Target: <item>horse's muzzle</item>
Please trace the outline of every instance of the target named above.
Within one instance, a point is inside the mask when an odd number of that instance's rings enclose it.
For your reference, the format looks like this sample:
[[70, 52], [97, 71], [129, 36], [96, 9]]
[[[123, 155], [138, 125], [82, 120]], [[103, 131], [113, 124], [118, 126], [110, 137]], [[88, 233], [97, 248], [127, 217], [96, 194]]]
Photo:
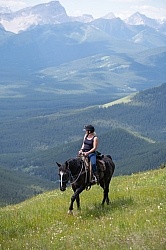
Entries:
[[66, 187], [60, 187], [61, 192], [62, 191], [65, 191], [66, 189]]

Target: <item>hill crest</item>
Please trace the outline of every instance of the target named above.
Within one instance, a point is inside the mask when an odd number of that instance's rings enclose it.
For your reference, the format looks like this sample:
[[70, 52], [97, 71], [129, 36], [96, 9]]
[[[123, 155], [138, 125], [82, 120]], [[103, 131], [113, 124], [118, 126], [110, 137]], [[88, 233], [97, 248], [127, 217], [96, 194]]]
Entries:
[[[112, 202], [110, 206], [101, 207], [100, 202], [102, 195], [102, 190], [98, 186], [94, 187], [88, 192], [84, 191], [81, 196], [82, 211], [75, 211], [74, 217], [66, 216], [71, 194], [71, 190], [67, 190], [64, 194], [57, 190], [40, 195], [24, 202], [14, 206], [10, 206], [0, 209], [1, 223], [0, 231], [1, 247], [4, 249], [13, 248], [13, 243], [16, 250], [26, 246], [39, 249], [43, 248], [53, 250], [56, 248], [61, 249], [69, 248], [74, 250], [75, 246], [80, 249], [91, 248], [100, 249], [102, 245], [106, 249], [129, 249], [129, 247], [136, 249], [146, 248], [151, 249], [164, 249], [165, 245], [165, 217], [166, 207], [164, 203], [166, 199], [165, 186], [165, 170], [161, 169], [128, 176], [122, 176], [113, 178], [110, 188], [110, 197]], [[110, 235], [114, 239], [110, 241]]]

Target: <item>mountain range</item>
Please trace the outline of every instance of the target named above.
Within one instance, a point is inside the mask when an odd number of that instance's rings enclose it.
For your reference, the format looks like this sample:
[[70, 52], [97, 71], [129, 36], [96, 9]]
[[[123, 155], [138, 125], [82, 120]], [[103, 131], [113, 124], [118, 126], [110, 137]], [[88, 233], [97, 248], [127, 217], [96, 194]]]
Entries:
[[[52, 1], [47, 3], [38, 5], [31, 7], [26, 8], [13, 12], [8, 8], [0, 7], [0, 22], [6, 30], [17, 33], [21, 31], [25, 31], [32, 26], [48, 24], [54, 24], [70, 22], [78, 21], [81, 22], [88, 23], [94, 20], [93, 16], [85, 14], [82, 16], [75, 17], [67, 15], [65, 8], [61, 5], [59, 1]], [[157, 30], [162, 29], [165, 25], [165, 20], [157, 20], [149, 18], [137, 12], [130, 17], [123, 21], [130, 25], [142, 25], [151, 27]], [[109, 13], [103, 17], [98, 19], [104, 19], [111, 20], [117, 17], [113, 13]]]
[[165, 75], [166, 41], [166, 26], [164, 21], [160, 21], [149, 18], [137, 12], [127, 19], [123, 20], [111, 13], [101, 18], [95, 20], [92, 16], [86, 15], [79, 17], [71, 17], [67, 15], [63, 6], [57, 1], [53, 1], [45, 4], [41, 4], [14, 12], [8, 11], [3, 9], [0, 13], [0, 21], [1, 25], [0, 30], [0, 73], [1, 77], [0, 82], [2, 90], [2, 95], [13, 97], [26, 95], [29, 91], [34, 93], [34, 91], [45, 93], [63, 94], [76, 93], [82, 96], [86, 93], [94, 92], [99, 95], [106, 95], [112, 93], [110, 97], [115, 99], [138, 90], [144, 89], [162, 84], [166, 79]]

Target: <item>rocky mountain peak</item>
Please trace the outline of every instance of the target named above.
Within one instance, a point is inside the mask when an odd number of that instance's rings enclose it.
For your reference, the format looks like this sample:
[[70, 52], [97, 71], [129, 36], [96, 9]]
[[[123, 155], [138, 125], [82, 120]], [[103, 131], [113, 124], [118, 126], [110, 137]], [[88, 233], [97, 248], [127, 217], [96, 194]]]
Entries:
[[58, 2], [60, 1], [53, 1], [44, 4], [40, 4], [35, 6], [22, 9], [15, 12], [12, 12], [10, 16], [10, 14], [4, 14], [1, 18], [1, 23], [5, 28], [7, 31], [11, 31], [15, 33], [17, 33], [23, 30], [27, 29], [31, 26], [45, 24], [55, 24], [59, 23], [68, 22], [70, 19], [66, 13], [65, 8]]
[[112, 19], [117, 17], [114, 15], [115, 14], [111, 12], [106, 15], [101, 18], [108, 19]]
[[125, 20], [125, 22], [131, 25], [142, 25], [151, 27], [156, 29], [159, 25], [159, 22], [157, 20], [153, 19], [150, 18], [138, 12], [135, 13]]

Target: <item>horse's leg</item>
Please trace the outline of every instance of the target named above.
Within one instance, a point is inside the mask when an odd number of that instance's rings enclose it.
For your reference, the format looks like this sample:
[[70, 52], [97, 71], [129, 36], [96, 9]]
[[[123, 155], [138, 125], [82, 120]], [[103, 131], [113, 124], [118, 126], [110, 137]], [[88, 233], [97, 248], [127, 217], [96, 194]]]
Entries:
[[79, 211], [80, 207], [80, 198], [79, 193], [76, 197], [77, 208]]
[[108, 187], [106, 187], [104, 188], [103, 197], [102, 204], [103, 206], [106, 200], [107, 205], [109, 205], [109, 199], [108, 194], [109, 190]]
[[108, 197], [109, 190], [109, 186], [108, 189], [106, 196], [106, 202], [108, 206], [110, 204], [109, 195]]
[[101, 204], [104, 205], [106, 199], [105, 190], [105, 180], [103, 178], [100, 182], [100, 185], [103, 189], [103, 199]]
[[[114, 173], [115, 165], [112, 160], [108, 162], [106, 162], [106, 170], [103, 181], [103, 186], [102, 186], [104, 190], [103, 201], [102, 200], [102, 204], [103, 206], [105, 202], [105, 200], [108, 206], [110, 202], [108, 194], [109, 194], [109, 186], [113, 173]], [[111, 158], [109, 155], [108, 157], [111, 159]], [[108, 177], [109, 175], [109, 179]]]
[[80, 208], [80, 201], [79, 194], [86, 188], [83, 186], [79, 186], [81, 187], [77, 188], [71, 198], [71, 202], [69, 208], [68, 214], [72, 214], [73, 206], [75, 199], [77, 203], [77, 208]]
[[106, 200], [107, 205], [111, 204], [110, 203], [110, 200], [108, 195], [109, 193], [109, 187], [111, 179], [112, 178], [110, 178], [107, 183], [107, 187]]
[[108, 194], [109, 192], [109, 185], [110, 181], [106, 180], [108, 181], [103, 181], [105, 182], [101, 184], [103, 185], [101, 185], [103, 189], [103, 197], [102, 204], [103, 206], [106, 200], [107, 205], [109, 205], [109, 201], [110, 203]]
[[[80, 198], [79, 193], [76, 197], [77, 209], [80, 209]], [[73, 188], [74, 194], [76, 192], [76, 188]]]

